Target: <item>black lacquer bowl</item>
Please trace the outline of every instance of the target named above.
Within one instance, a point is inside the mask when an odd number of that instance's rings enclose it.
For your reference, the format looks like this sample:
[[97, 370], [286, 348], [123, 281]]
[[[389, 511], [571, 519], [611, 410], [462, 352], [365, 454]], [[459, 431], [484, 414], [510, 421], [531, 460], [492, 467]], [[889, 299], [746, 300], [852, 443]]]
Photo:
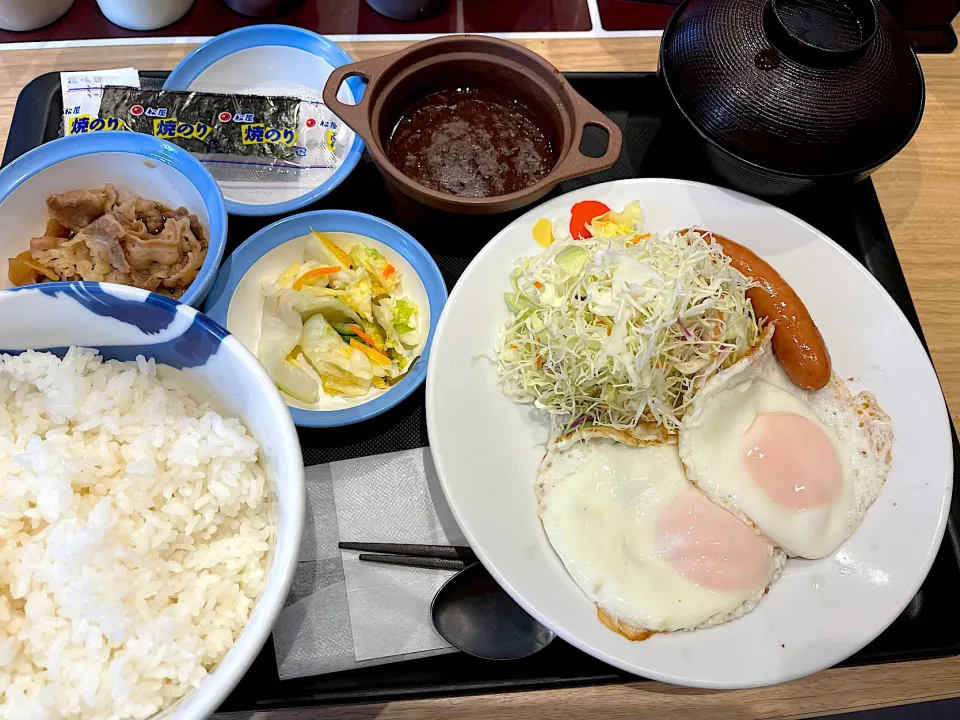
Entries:
[[865, 177], [895, 155], [909, 142], [920, 122], [924, 103], [924, 81], [916, 55], [888, 12], [873, 0], [685, 0], [673, 14], [664, 32], [660, 53], [660, 73], [683, 122], [688, 123], [701, 138], [706, 160], [729, 184], [753, 194], [787, 196], [827, 182], [849, 183]]

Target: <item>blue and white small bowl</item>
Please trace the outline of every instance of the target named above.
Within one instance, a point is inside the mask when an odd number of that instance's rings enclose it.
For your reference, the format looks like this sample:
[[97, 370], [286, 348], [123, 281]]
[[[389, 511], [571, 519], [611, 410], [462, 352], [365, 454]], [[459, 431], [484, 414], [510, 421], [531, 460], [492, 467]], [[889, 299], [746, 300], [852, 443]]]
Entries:
[[210, 288], [223, 256], [227, 237], [227, 213], [223, 197], [216, 182], [204, 166], [189, 153], [165, 141], [146, 135], [122, 131], [110, 131], [69, 136], [41, 145], [18, 158], [0, 171], [0, 274], [0, 290], [11, 287], [7, 272], [7, 260], [28, 249], [32, 238], [43, 235], [48, 216], [46, 201], [48, 195], [82, 189], [96, 189], [112, 183], [119, 192], [159, 202], [174, 209], [183, 206], [196, 215], [209, 239], [208, 253], [198, 275], [180, 299], [185, 305], [200, 306]]
[[212, 714], [247, 671], [273, 628], [289, 590], [296, 567], [304, 522], [304, 470], [298, 434], [279, 392], [255, 358], [234, 337], [193, 308], [154, 293], [113, 284], [79, 282], [36, 285], [0, 292], [0, 354], [30, 349], [61, 354], [70, 346], [95, 347], [104, 358], [129, 361], [141, 355], [182, 372], [177, 377], [198, 400], [208, 399], [218, 411], [240, 418], [260, 444], [260, 461], [276, 496], [277, 533], [265, 585], [245, 628], [222, 661], [194, 692], [186, 696], [162, 716], [187, 720], [199, 720]]
[[[341, 210], [322, 210], [292, 216], [271, 224], [246, 240], [224, 261], [204, 308], [210, 317], [225, 327], [256, 355], [259, 343], [263, 301], [262, 286], [264, 281], [272, 282], [291, 264], [304, 261], [304, 238], [314, 229], [345, 245], [357, 240], [377, 249], [400, 272], [402, 289], [405, 295], [418, 305], [421, 327], [429, 327], [420, 347], [420, 356], [406, 375], [395, 385], [385, 390], [372, 389], [366, 396], [358, 398], [321, 396], [320, 402], [313, 406], [300, 405], [291, 397], [284, 395], [296, 425], [307, 427], [334, 427], [352, 424], [377, 416], [401, 402], [424, 382], [430, 348], [437, 322], [447, 298], [447, 290], [439, 269], [431, 256], [413, 237], [391, 223], [363, 213]], [[350, 235], [362, 236], [351, 240]]]
[[[248, 181], [256, 159], [244, 159], [244, 180], [230, 179], [236, 172], [238, 159], [205, 160], [221, 183], [230, 214], [249, 216], [267, 216], [288, 214], [315, 202], [336, 188], [355, 168], [363, 152], [364, 143], [349, 127], [327, 111], [321, 94], [332, 69], [354, 62], [345, 51], [325, 37], [304, 29], [282, 25], [256, 25], [223, 33], [200, 45], [177, 65], [164, 83], [164, 89], [173, 90], [292, 97], [301, 98], [314, 114], [307, 117], [317, 122], [307, 133], [326, 133], [325, 121], [336, 120], [337, 164], [333, 167], [321, 162], [300, 173], [298, 181], [286, 170], [280, 178], [270, 163], [258, 163], [255, 182]], [[364, 83], [360, 78], [350, 78], [341, 88], [337, 98], [352, 105], [362, 98]]]

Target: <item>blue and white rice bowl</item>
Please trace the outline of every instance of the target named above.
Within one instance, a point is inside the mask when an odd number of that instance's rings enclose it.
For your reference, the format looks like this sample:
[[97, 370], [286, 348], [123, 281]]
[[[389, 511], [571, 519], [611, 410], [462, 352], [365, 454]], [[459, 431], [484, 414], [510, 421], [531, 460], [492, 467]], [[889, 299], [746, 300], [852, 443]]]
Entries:
[[[355, 168], [363, 152], [364, 143], [351, 129], [327, 110], [322, 100], [323, 89], [332, 70], [354, 61], [345, 51], [324, 36], [296, 27], [270, 24], [245, 27], [218, 35], [199, 46], [177, 65], [163, 85], [168, 90], [292, 97], [303, 100], [301, 113], [314, 122], [305, 133], [311, 135], [297, 144], [310, 147], [329, 132], [335, 132], [337, 149], [334, 163], [319, 162], [313, 151], [308, 152], [304, 171], [277, 171], [270, 162], [256, 163], [254, 158], [204, 159], [219, 180], [230, 214], [249, 216], [284, 215], [312, 204], [336, 188]], [[360, 101], [365, 85], [361, 78], [349, 78], [337, 94], [341, 101], [351, 104]], [[323, 124], [333, 118], [336, 128]]]
[[[263, 588], [243, 631], [212, 673], [201, 680], [200, 685], [161, 716], [194, 720], [211, 715], [254, 661], [276, 621], [293, 578], [304, 522], [304, 480], [302, 458], [297, 433], [278, 391], [252, 355], [236, 339], [194, 309], [163, 296], [120, 285], [78, 282], [36, 285], [0, 292], [0, 353], [18, 354], [27, 349], [53, 352], [62, 356], [70, 345], [97, 349], [105, 359], [129, 361], [140, 355], [156, 360], [158, 377], [171, 376], [186, 388], [194, 400], [206, 401], [225, 417], [238, 417], [259, 444], [259, 462], [269, 483], [270, 511], [276, 529]], [[99, 668], [89, 667], [83, 671], [94, 677]], [[1, 389], [14, 379], [2, 378]], [[60, 671], [68, 672], [66, 658]]]
[[43, 235], [48, 215], [46, 200], [49, 195], [83, 189], [96, 189], [111, 183], [125, 197], [135, 195], [175, 209], [182, 206], [197, 217], [209, 240], [207, 256], [197, 276], [180, 299], [186, 305], [199, 306], [210, 289], [224, 252], [227, 234], [227, 215], [223, 197], [213, 177], [191, 154], [165, 141], [150, 136], [124, 131], [107, 131], [65, 137], [37, 147], [18, 158], [0, 171], [0, 227], [4, 228], [0, 241], [0, 290], [11, 287], [7, 272], [7, 260], [30, 248], [30, 239]]
[[418, 305], [420, 328], [428, 328], [416, 350], [420, 356], [398, 383], [387, 389], [372, 388], [364, 397], [335, 397], [321, 394], [318, 404], [306, 406], [287, 395], [283, 396], [297, 425], [307, 427], [336, 427], [360, 422], [376, 416], [395, 406], [423, 384], [425, 379], [427, 362], [435, 328], [447, 297], [446, 284], [433, 258], [413, 237], [393, 224], [367, 214], [342, 210], [321, 210], [287, 217], [268, 226], [245, 240], [224, 262], [205, 305], [206, 314], [226, 328], [256, 355], [258, 350], [263, 303], [263, 281], [273, 282], [290, 264], [303, 261], [304, 238], [314, 231], [321, 232], [344, 247], [358, 241], [378, 250], [400, 273], [402, 293]]

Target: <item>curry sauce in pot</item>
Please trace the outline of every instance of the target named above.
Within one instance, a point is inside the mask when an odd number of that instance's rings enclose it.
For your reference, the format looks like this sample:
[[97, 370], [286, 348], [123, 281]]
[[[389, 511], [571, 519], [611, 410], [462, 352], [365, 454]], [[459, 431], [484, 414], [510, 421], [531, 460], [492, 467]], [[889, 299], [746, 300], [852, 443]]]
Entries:
[[401, 114], [388, 139], [386, 150], [390, 162], [407, 177], [431, 189], [462, 197], [491, 197], [510, 194], [527, 188], [548, 175], [556, 163], [556, 149], [536, 122], [533, 113], [520, 102], [483, 89], [460, 87], [430, 94], [415, 101]]

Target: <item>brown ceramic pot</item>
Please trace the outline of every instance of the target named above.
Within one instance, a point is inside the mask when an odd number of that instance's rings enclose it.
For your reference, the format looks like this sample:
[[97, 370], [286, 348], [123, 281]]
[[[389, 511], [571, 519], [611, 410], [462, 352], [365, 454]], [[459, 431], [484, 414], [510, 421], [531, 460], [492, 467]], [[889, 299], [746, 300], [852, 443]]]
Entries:
[[[514, 43], [484, 36], [458, 35], [424, 41], [400, 52], [335, 68], [326, 84], [323, 95], [325, 104], [363, 139], [371, 156], [387, 182], [406, 196], [433, 208], [457, 213], [488, 214], [509, 211], [533, 203], [562, 181], [612, 167], [619, 156], [622, 141], [620, 128], [571, 88], [559, 71], [538, 55]], [[456, 196], [429, 188], [405, 176], [387, 160], [386, 145], [392, 131], [404, 111], [416, 100], [432, 93], [462, 85], [484, 89], [515, 99], [527, 107], [556, 150], [557, 159], [551, 172], [535, 184], [511, 194], [481, 198]], [[609, 137], [607, 151], [600, 157], [589, 157], [580, 152], [582, 134], [587, 125], [602, 128]], [[338, 102], [336, 95], [343, 81], [354, 76], [363, 77], [368, 83], [362, 99], [356, 106]]]

